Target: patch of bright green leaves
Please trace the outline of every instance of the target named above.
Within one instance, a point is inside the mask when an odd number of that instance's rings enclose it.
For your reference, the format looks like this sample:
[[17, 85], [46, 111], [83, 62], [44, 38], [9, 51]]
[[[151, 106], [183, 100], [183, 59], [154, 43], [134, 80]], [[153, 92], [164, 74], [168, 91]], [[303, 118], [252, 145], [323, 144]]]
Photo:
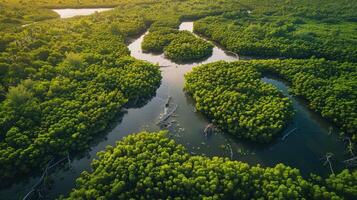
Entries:
[[[291, 90], [295, 95], [300, 96], [308, 100], [310, 108], [311, 108], [319, 113], [324, 117], [340, 127], [342, 132], [351, 137], [355, 143], [357, 140], [357, 113], [356, 109], [357, 89], [357, 65], [354, 63], [342, 63], [334, 61], [327, 61], [323, 59], [309, 59], [307, 60], [291, 59], [285, 60], [253, 60], [248, 62], [247, 64], [252, 67], [263, 73], [274, 74], [284, 78], [291, 83]], [[242, 64], [236, 63], [239, 65], [244, 65]]]
[[260, 80], [263, 76], [246, 62], [238, 63], [217, 62], [200, 66], [195, 68], [185, 76], [186, 80], [185, 87], [186, 91], [191, 94], [196, 102], [196, 108], [208, 116], [216, 124], [221, 128], [236, 136], [254, 141], [263, 142], [268, 142], [281, 131], [286, 123], [292, 115], [292, 106], [290, 100], [282, 95], [275, 87]]
[[313, 56], [320, 58], [324, 58], [332, 60], [356, 62], [357, 55], [356, 22], [356, 4], [348, 1], [325, 1], [322, 3], [317, 3], [320, 1], [293, 1], [291, 3], [283, 3], [276, 0], [267, 2], [266, 8], [263, 2], [258, 2], [256, 6], [252, 2], [251, 10], [243, 9], [239, 11], [231, 12], [226, 12], [220, 16], [208, 17], [195, 22], [194, 31], [210, 39], [219, 43], [228, 49], [240, 55], [263, 57], [309, 58]]
[[165, 27], [163, 28], [155, 28], [150, 31], [144, 38], [142, 45], [142, 50], [149, 52], [162, 53], [168, 58], [175, 61], [190, 61], [199, 60], [207, 57], [212, 54], [213, 45], [210, 43], [202, 39], [197, 37], [188, 31], [181, 31], [174, 29]]
[[[178, 145], [172, 140], [167, 138], [165, 132], [153, 133], [142, 132], [137, 134], [131, 135], [118, 142], [115, 147], [108, 146], [106, 151], [98, 153], [99, 159], [92, 162], [92, 172], [84, 171], [77, 180], [77, 186], [66, 199], [194, 199], [301, 199], [342, 199], [351, 192], [346, 189], [336, 194], [334, 188], [327, 188], [322, 185], [315, 184], [303, 178], [298, 170], [279, 164], [274, 167], [266, 168], [259, 166], [253, 166], [240, 162], [218, 157], [211, 158], [200, 156], [190, 156], [182, 145]], [[347, 179], [335, 179], [346, 186], [345, 182], [351, 183], [352, 189], [357, 179], [356, 174], [351, 174], [346, 170], [343, 175]]]
[[119, 19], [110, 21], [103, 20], [108, 16], [100, 15], [94, 15], [85, 18], [51, 22], [44, 22], [29, 26], [19, 33], [13, 34], [4, 33], [8, 36], [0, 51], [0, 158], [0, 175], [1, 183], [5, 184], [13, 178], [41, 169], [52, 159], [57, 159], [69, 153], [87, 150], [96, 135], [104, 131], [125, 105], [144, 102], [155, 93], [161, 79], [159, 68], [155, 65], [128, 57], [129, 52], [124, 42], [124, 38], [137, 33], [145, 27], [143, 21], [135, 17], [124, 20]]

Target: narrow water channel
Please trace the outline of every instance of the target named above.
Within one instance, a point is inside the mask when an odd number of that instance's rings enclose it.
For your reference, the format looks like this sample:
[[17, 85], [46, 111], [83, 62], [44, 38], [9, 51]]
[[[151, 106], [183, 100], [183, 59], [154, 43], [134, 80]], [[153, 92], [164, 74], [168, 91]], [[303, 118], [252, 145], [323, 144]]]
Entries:
[[[169, 136], [179, 143], [185, 146], [190, 153], [194, 155], [221, 156], [231, 157], [235, 160], [243, 161], [253, 165], [272, 166], [278, 163], [283, 163], [300, 169], [305, 175], [311, 172], [323, 175], [329, 173], [328, 166], [324, 166], [320, 158], [328, 152], [332, 152], [335, 156], [335, 172], [343, 167], [336, 162], [343, 159], [345, 151], [344, 146], [337, 138], [332, 127], [318, 115], [312, 112], [307, 108], [306, 103], [290, 95], [288, 91], [288, 86], [282, 81], [275, 78], [265, 77], [261, 80], [274, 85], [292, 100], [296, 114], [284, 131], [282, 135], [294, 130], [290, 135], [283, 139], [279, 138], [271, 144], [260, 145], [238, 140], [225, 133], [214, 134], [206, 138], [203, 133], [205, 126], [209, 123], [205, 117], [195, 111], [193, 100], [183, 92], [184, 80], [184, 74], [192, 70], [194, 66], [221, 60], [234, 61], [240, 59], [235, 55], [231, 54], [216, 46], [211, 57], [199, 63], [181, 64], [173, 63], [162, 55], [147, 54], [142, 52], [141, 45], [145, 33], [131, 43], [128, 47], [133, 57], [160, 65], [163, 79], [161, 85], [158, 89], [155, 96], [145, 105], [139, 108], [128, 109], [116, 126], [108, 133], [104, 139], [93, 146], [87, 156], [73, 160], [70, 171], [61, 169], [51, 175], [52, 189], [48, 191], [47, 198], [52, 199], [62, 194], [66, 195], [75, 185], [75, 180], [83, 170], [90, 170], [90, 161], [96, 157], [96, 153], [105, 149], [106, 145], [113, 145], [127, 135], [145, 130], [150, 131], [156, 131], [161, 130], [157, 123], [164, 112], [166, 99], [171, 96], [171, 103], [178, 106], [174, 117], [172, 117], [173, 122], [169, 129]], [[35, 177], [24, 183], [19, 183], [8, 189], [0, 191], [0, 199], [17, 199], [27, 193], [33, 184], [37, 181], [39, 177]], [[193, 22], [183, 22], [180, 26], [180, 30], [193, 30]], [[232, 154], [228, 146], [232, 148]]]

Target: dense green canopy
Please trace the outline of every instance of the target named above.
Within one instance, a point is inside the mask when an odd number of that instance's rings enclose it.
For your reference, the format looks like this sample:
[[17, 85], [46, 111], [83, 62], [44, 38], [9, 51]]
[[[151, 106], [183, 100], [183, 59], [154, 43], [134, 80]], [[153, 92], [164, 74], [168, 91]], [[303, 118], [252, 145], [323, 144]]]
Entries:
[[[309, 58], [313, 56], [330, 60], [347, 61], [352, 63], [340, 63], [321, 60], [289, 60], [253, 61], [224, 65], [238, 67], [240, 71], [219, 69], [219, 64], [210, 64], [222, 72], [218, 78], [230, 84], [223, 84], [218, 87], [218, 97], [208, 92], [212, 97], [201, 94], [205, 99], [196, 100], [202, 104], [201, 110], [208, 111], [220, 126], [232, 130], [237, 129], [233, 122], [241, 120], [248, 131], [241, 131], [243, 137], [266, 141], [279, 132], [291, 114], [290, 103], [273, 87], [260, 81], [261, 74], [272, 73], [279, 75], [291, 83], [292, 91], [308, 100], [311, 107], [336, 124], [356, 141], [356, 64], [356, 13], [357, 3], [349, 0], [187, 0], [63, 0], [59, 1], [37, 0], [0, 0], [0, 185], [11, 183], [12, 178], [42, 169], [49, 160], [63, 156], [67, 152], [81, 151], [88, 148], [93, 138], [106, 128], [123, 106], [147, 100], [154, 93], [160, 82], [160, 73], [157, 66], [130, 58], [126, 42], [149, 28], [153, 32], [164, 27], [177, 28], [179, 21], [201, 19], [194, 26], [195, 31], [239, 54], [266, 57]], [[353, 199], [356, 195], [356, 173], [343, 172], [317, 183], [321, 186], [306, 186], [295, 170], [280, 165], [275, 168], [248, 167], [247, 165], [218, 158], [190, 157], [184, 152], [172, 168], [177, 168], [176, 163], [189, 161], [189, 169], [196, 173], [182, 172], [187, 177], [194, 177], [192, 183], [180, 176], [184, 183], [175, 183], [166, 174], [178, 174], [177, 170], [164, 167], [165, 187], [152, 184], [164, 184], [158, 179], [146, 180], [130, 189], [125, 185], [141, 179], [131, 176], [131, 172], [142, 172], [141, 163], [167, 159], [167, 154], [161, 155], [161, 151], [139, 154], [136, 145], [145, 149], [147, 136], [134, 137], [135, 145], [127, 145], [127, 140], [123, 143], [130, 149], [123, 160], [120, 156], [119, 163], [111, 163], [110, 152], [104, 154], [95, 168], [99, 175], [83, 175], [78, 191], [73, 192], [74, 198], [96, 197], [106, 195], [130, 195], [138, 186], [142, 196], [163, 189], [172, 192], [184, 190], [183, 195], [210, 196], [217, 198], [236, 195], [240, 198], [259, 197], [293, 198], [296, 194], [307, 199], [331, 199], [335, 195], [326, 191], [334, 191], [338, 196]], [[185, 38], [168, 47], [171, 57], [180, 59], [193, 55], [208, 55], [207, 43], [197, 40], [191, 41], [192, 34], [182, 33]], [[49, 7], [90, 7], [118, 5], [113, 11], [65, 20], [61, 20]], [[225, 78], [231, 78], [236, 73], [251, 77], [251, 81], [242, 77], [238, 85], [241, 91], [234, 90], [235, 82]], [[245, 109], [244, 118], [237, 118], [238, 113], [231, 112], [232, 106]], [[120, 167], [123, 161], [139, 167], [126, 171]], [[105, 159], [114, 167], [108, 172], [111, 179], [107, 181]], [[160, 38], [157, 48], [163, 50], [168, 43]], [[279, 108], [271, 112], [259, 102]], [[219, 178], [203, 179], [211, 173]], [[112, 187], [108, 189], [110, 181], [119, 179]], [[205, 90], [214, 91], [214, 85], [208, 83], [211, 87]], [[234, 174], [240, 171], [248, 178]], [[179, 148], [178, 153], [183, 149], [170, 144], [173, 149]], [[154, 135], [156, 140], [166, 139]], [[197, 80], [209, 81], [198, 76]], [[180, 45], [194, 42], [196, 45]], [[200, 87], [191, 89], [200, 92]], [[212, 110], [206, 105], [214, 105]], [[173, 154], [172, 160], [178, 159]], [[155, 140], [150, 146], [157, 144]], [[245, 101], [249, 104], [239, 104]]]
[[161, 53], [163, 52], [166, 57], [175, 61], [193, 61], [201, 59], [207, 57], [212, 54], [213, 45], [210, 43], [194, 35], [188, 31], [179, 31], [179, 30], [167, 27], [162, 27], [162, 28], [153, 26], [156, 28], [151, 28], [150, 32], [144, 38], [142, 45], [142, 49], [148, 52]]
[[[25, 26], [34, 22], [49, 19], [57, 18], [59, 15], [53, 11], [48, 9], [32, 6], [34, 5], [28, 6], [26, 6], [22, 4], [17, 4], [10, 6], [9, 6], [5, 4], [0, 1], [0, 32], [7, 31], [13, 31], [19, 26]], [[1, 39], [0, 41], [0, 52], [1, 50]], [[0, 37], [2, 36], [0, 33]]]
[[236, 135], [253, 140], [264, 141], [269, 141], [273, 135], [279, 132], [290, 115], [290, 103], [286, 99], [282, 98], [280, 93], [273, 87], [258, 80], [264, 75], [276, 75], [291, 83], [291, 91], [296, 95], [301, 96], [308, 100], [310, 107], [332, 122], [340, 127], [342, 132], [351, 137], [355, 143], [357, 140], [357, 112], [356, 108], [357, 90], [357, 65], [354, 63], [340, 63], [332, 61], [327, 61], [323, 59], [311, 59], [305, 60], [290, 59], [286, 60], [261, 60], [241, 61], [230, 63], [222, 62], [218, 62], [200, 66], [186, 75], [186, 83], [185, 88], [193, 97], [196, 101], [196, 108], [205, 114], [221, 127]]
[[236, 62], [237, 65], [251, 66], [264, 74], [274, 74], [284, 78], [286, 80], [291, 83], [291, 90], [295, 95], [300, 96], [308, 100], [310, 108], [311, 108], [321, 114], [321, 115], [341, 128], [341, 131], [352, 137], [353, 141], [357, 142], [357, 88], [357, 63], [341, 63], [333, 61], [327, 61], [323, 59], [311, 59], [305, 60], [289, 59], [287, 60], [254, 60], [246, 62]]
[[292, 106], [290, 100], [282, 95], [275, 87], [260, 80], [263, 76], [247, 63], [237, 63], [217, 62], [200, 66], [195, 68], [185, 76], [186, 81], [185, 86], [186, 91], [191, 94], [196, 102], [196, 108], [208, 116], [216, 124], [221, 128], [239, 137], [261, 142], [268, 142], [281, 131], [286, 123], [292, 115]]
[[226, 12], [219, 16], [208, 17], [195, 22], [194, 31], [210, 39], [219, 43], [228, 49], [242, 55], [262, 57], [309, 58], [313, 56], [333, 60], [357, 62], [357, 38], [356, 34], [357, 6], [356, 2], [345, 0], [337, 1], [329, 0], [323, 1], [317, 0], [313, 1], [309, 0], [282, 2], [278, 0], [270, 1], [251, 1], [246, 8], [232, 12]]
[[0, 56], [0, 174], [1, 184], [7, 184], [9, 179], [43, 168], [49, 160], [63, 156], [68, 152], [76, 152], [88, 149], [93, 137], [104, 130], [125, 105], [143, 102], [153, 95], [160, 83], [161, 77], [159, 68], [155, 65], [128, 57], [129, 52], [124, 43], [124, 38], [137, 33], [146, 26], [142, 21], [135, 17], [131, 18], [130, 23], [119, 19], [107, 22], [99, 14], [87, 18], [64, 21], [46, 22], [33, 25], [16, 34], [6, 34], [9, 38], [1, 50]]
[[[149, 27], [177, 26], [179, 19], [211, 15], [224, 10], [231, 10], [241, 7], [233, 2], [227, 1], [223, 2], [201, 1], [177, 1], [174, 5], [163, 0], [158, 1], [146, 0], [125, 0], [118, 2], [118, 8], [108, 12], [96, 13], [90, 16], [72, 18], [64, 20], [60, 19], [42, 20], [58, 16], [45, 7], [52, 6], [53, 1], [31, 1], [21, 2], [14, 0], [0, 1], [0, 27], [10, 27], [10, 29], [0, 29], [0, 169], [0, 186], [12, 183], [13, 178], [25, 174], [38, 172], [44, 168], [47, 162], [53, 158], [57, 159], [68, 152], [77, 152], [88, 148], [94, 137], [104, 130], [125, 105], [143, 102], [153, 95], [160, 82], [160, 72], [157, 66], [144, 62], [135, 60], [127, 57], [130, 53], [126, 46], [126, 42]], [[60, 4], [71, 6], [74, 1], [66, 0]], [[37, 22], [24, 27], [20, 25]], [[90, 1], [80, 1], [86, 4]], [[109, 5], [111, 1], [103, 2]], [[11, 21], [16, 18], [16, 22]]]
[[[98, 153], [99, 159], [92, 162], [92, 172], [84, 171], [77, 180], [77, 186], [66, 199], [191, 199], [284, 199], [340, 199], [354, 197], [348, 195], [356, 195], [357, 173], [351, 173], [347, 170], [336, 176], [332, 176], [327, 180], [329, 187], [324, 186], [325, 182], [321, 180], [319, 185], [304, 179], [300, 174], [298, 170], [279, 164], [271, 168], [264, 168], [260, 166], [250, 166], [242, 162], [232, 161], [227, 158], [195, 156], [191, 156], [186, 152], [184, 147], [167, 138], [164, 132], [154, 133], [145, 132], [128, 136], [117, 143], [116, 147], [108, 146], [105, 152]], [[335, 187], [331, 181], [341, 184], [352, 186], [347, 189]]]

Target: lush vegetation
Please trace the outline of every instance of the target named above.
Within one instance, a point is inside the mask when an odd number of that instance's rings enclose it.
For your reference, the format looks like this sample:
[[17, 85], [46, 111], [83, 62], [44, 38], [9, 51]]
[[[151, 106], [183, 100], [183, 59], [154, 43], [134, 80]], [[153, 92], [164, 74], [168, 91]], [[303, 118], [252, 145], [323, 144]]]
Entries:
[[348, 135], [352, 136], [353, 141], [357, 142], [357, 113], [356, 109], [357, 89], [357, 65], [354, 63], [340, 63], [333, 61], [327, 61], [323, 59], [317, 59], [299, 60], [290, 59], [286, 60], [258, 60], [246, 62], [238, 62], [237, 65], [248, 65], [263, 73], [274, 74], [284, 78], [286, 80], [291, 83], [291, 91], [296, 95], [301, 96], [308, 100], [310, 107], [335, 124], [340, 127], [342, 131]]
[[282, 95], [275, 87], [260, 80], [262, 78], [261, 74], [251, 67], [245, 62], [239, 64], [235, 63], [219, 62], [198, 66], [185, 76], [186, 80], [185, 87], [186, 91], [191, 94], [196, 102], [196, 108], [208, 116], [216, 124], [221, 128], [239, 137], [261, 142], [267, 142], [271, 141], [273, 137], [281, 131], [287, 121], [292, 115], [292, 106], [290, 100]]
[[[81, 151], [90, 147], [90, 142], [99, 132], [103, 131], [122, 107], [129, 104], [140, 103], [153, 94], [160, 81], [160, 73], [157, 66], [128, 58], [129, 52], [125, 44], [128, 39], [141, 33], [151, 25], [159, 27], [166, 26], [173, 27], [178, 24], [179, 20], [206, 16], [236, 9], [242, 6], [230, 1], [219, 2], [205, 1], [178, 1], [174, 4], [164, 1], [136, 0], [126, 0], [118, 4], [118, 8], [106, 13], [97, 13], [91, 16], [62, 20], [57, 19], [47, 20], [24, 27], [17, 23], [9, 23], [12, 29], [0, 29], [0, 167], [0, 185], [11, 184], [14, 178], [24, 174], [34, 173], [43, 169], [49, 160], [58, 158], [69, 152]], [[25, 17], [31, 13], [47, 14], [34, 4], [30, 5], [22, 2], [29, 10], [19, 11], [6, 9], [1, 9], [1, 13], [7, 13], [4, 18], [12, 18], [13, 14], [24, 23], [45, 19]], [[20, 6], [14, 1], [0, 1], [7, 6]], [[48, 7], [52, 1], [37, 6]]]
[[123, 0], [92, 0], [25, 0], [27, 1], [19, 0], [3, 0], [4, 2], [17, 5], [21, 4], [28, 7], [34, 6], [50, 8], [78, 8], [85, 7], [83, 8], [94, 7], [114, 7], [124, 2], [150, 2], [150, 0]]
[[188, 31], [180, 31], [176, 29], [165, 27], [160, 28], [155, 25], [148, 34], [144, 38], [142, 45], [142, 50], [149, 52], [161, 53], [163, 52], [166, 57], [175, 61], [189, 61], [198, 60], [207, 57], [212, 54], [213, 45], [210, 43], [194, 35]]
[[[42, 170], [49, 160], [87, 149], [95, 136], [106, 128], [123, 106], [147, 100], [155, 91], [160, 81], [160, 73], [157, 66], [130, 58], [125, 43], [129, 38], [144, 32], [149, 26], [151, 32], [162, 30], [173, 31], [182, 20], [205, 18], [195, 23], [195, 31], [242, 55], [278, 57], [308, 58], [312, 56], [341, 61], [356, 62], [356, 5], [355, 1], [313, 0], [219, 0], [103, 0], [91, 1], [63, 0], [59, 1], [37, 0], [0, 0], [0, 185], [10, 184], [13, 177]], [[188, 155], [182, 147], [165, 138], [162, 133], [154, 134], [145, 133], [129, 137], [100, 155], [100, 159], [93, 162], [93, 173], [84, 172], [78, 180], [79, 186], [69, 196], [74, 199], [117, 198], [154, 197], [206, 197], [210, 199], [234, 198], [245, 199], [274, 197], [284, 199], [353, 199], [356, 195], [356, 173], [347, 171], [315, 182], [302, 179], [297, 170], [281, 165], [272, 168], [250, 167], [246, 164], [221, 158], [210, 158]], [[307, 60], [257, 61], [211, 64], [207, 68], [218, 69], [208, 74], [201, 67], [188, 76], [193, 79], [185, 86], [196, 98], [201, 111], [205, 112], [223, 128], [229, 130], [242, 137], [263, 142], [268, 141], [280, 131], [291, 114], [291, 103], [273, 87], [260, 81], [261, 74], [273, 73], [281, 76], [291, 83], [292, 91], [308, 100], [312, 108], [338, 125], [356, 141], [356, 65], [352, 63], [339, 63], [313, 59]], [[118, 6], [114, 11], [66, 20], [52, 19], [58, 16], [47, 7], [91, 7]], [[188, 37], [191, 44], [192, 34], [181, 33], [184, 39], [172, 46], [173, 59], [187, 57], [186, 50], [198, 51], [201, 56], [207, 53], [206, 43], [193, 46], [180, 46]], [[162, 50], [173, 42], [162, 40], [160, 32], [157, 48]], [[20, 26], [46, 19], [51, 19], [29, 26]], [[276, 106], [274, 110], [261, 104]]]
[[164, 52], [164, 48], [170, 44], [174, 39], [178, 38], [182, 35], [190, 35], [190, 33], [186, 31], [180, 31], [176, 29], [168, 27], [157, 27], [157, 25], [151, 28], [150, 27], [150, 32], [146, 35], [145, 36], [143, 41], [141, 45], [142, 45], [142, 49], [147, 52], [162, 53]]
[[[27, 79], [16, 86], [10, 87], [5, 99], [0, 105], [1, 110], [0, 115], [1, 138], [0, 149], [0, 162], [1, 166], [0, 173], [2, 179], [11, 178], [17, 175], [30, 172], [34, 167], [43, 166], [52, 158], [65, 155], [70, 152], [88, 149], [93, 136], [104, 130], [108, 124], [127, 102], [141, 99], [153, 93], [160, 82], [160, 75], [157, 67], [150, 64], [128, 58], [118, 59], [115, 63], [104, 65], [93, 64], [89, 66], [76, 64], [77, 55], [70, 54], [65, 62], [50, 71], [45, 69], [41, 72], [49, 76], [57, 75], [48, 79]], [[84, 62], [88, 61], [89, 57]]]
[[343, 132], [351, 136], [353, 141], [357, 142], [357, 116], [356, 107], [357, 91], [356, 87], [357, 83], [357, 65], [354, 63], [341, 63], [320, 59], [298, 60], [291, 59], [287, 60], [262, 60], [240, 61], [232, 63], [220, 62], [204, 65], [194, 69], [192, 72], [186, 75], [186, 83], [185, 88], [193, 97], [196, 101], [196, 108], [205, 114], [221, 127], [239, 136], [253, 140], [264, 141], [269, 141], [271, 137], [281, 130], [286, 120], [291, 115], [288, 101], [280, 96], [281, 95], [273, 86], [260, 82], [261, 74], [271, 74], [279, 76], [291, 83], [291, 91], [296, 95], [301, 96], [308, 100], [310, 107], [332, 122], [340, 127]]
[[356, 197], [357, 195], [357, 183], [356, 185], [357, 179], [357, 172], [355, 169], [352, 173], [348, 170], [344, 170], [340, 173], [335, 175], [335, 174], [330, 175], [327, 179], [325, 179], [323, 183], [326, 187], [326, 188], [330, 190], [335, 191], [335, 193], [342, 195], [346, 197], [346, 199], [352, 199]]
[[215, 157], [211, 158], [199, 156], [191, 156], [185, 151], [184, 147], [167, 138], [164, 132], [156, 133], [142, 133], [131, 135], [118, 142], [116, 147], [108, 146], [106, 151], [98, 153], [99, 159], [92, 162], [92, 172], [84, 171], [77, 180], [77, 187], [72, 191], [67, 199], [320, 199], [342, 199], [351, 194], [356, 194], [357, 174], [352, 174], [346, 171], [336, 177], [347, 177], [340, 179], [329, 178], [337, 181], [342, 184], [354, 186], [349, 191], [342, 189], [337, 190], [333, 187], [320, 186], [303, 178], [297, 170], [280, 164], [271, 168], [264, 168], [260, 166], [253, 166], [224, 158]]
[[194, 27], [194, 31], [207, 37], [221, 44], [228, 49], [241, 55], [265, 57], [309, 58], [313, 56], [331, 60], [348, 61], [357, 62], [357, 41], [356, 32], [357, 26], [356, 22], [357, 18], [356, 12], [357, 8], [357, 4], [350, 1], [334, 1], [330, 0], [326, 1], [289, 1], [289, 3], [282, 3], [278, 0], [271, 1], [251, 1], [255, 3], [249, 5], [249, 9], [244, 9], [233, 12], [226, 12], [220, 16], [208, 17], [196, 22]]
[[[31, 7], [20, 5], [10, 5], [2, 4], [0, 0], [0, 32], [12, 30], [14, 30], [16, 27], [47, 19], [50, 19], [58, 17], [58, 14], [53, 11], [47, 9], [30, 6]], [[1, 34], [0, 37], [4, 37]], [[1, 47], [1, 43], [0, 41], [0, 45]]]
[[212, 54], [213, 46], [213, 45], [206, 41], [200, 38], [195, 37], [191, 34], [193, 36], [182, 36], [175, 39], [164, 49], [164, 52], [165, 56], [173, 60], [178, 61], [192, 61], [197, 60], [208, 57]]
[[135, 35], [145, 27], [144, 23], [135, 17], [126, 19], [131, 23], [119, 19], [106, 22], [102, 19], [103, 15], [95, 15], [90, 17], [66, 21], [47, 22], [30, 26], [17, 34], [8, 34], [8, 40], [3, 44], [0, 55], [0, 130], [0, 176], [2, 184], [10, 183], [5, 180], [43, 168], [49, 160], [63, 156], [69, 153], [88, 149], [94, 136], [103, 131], [119, 112], [124, 105], [140, 103], [155, 93], [161, 79], [160, 72], [157, 66], [128, 57], [129, 52], [124, 43], [124, 38], [130, 35]]

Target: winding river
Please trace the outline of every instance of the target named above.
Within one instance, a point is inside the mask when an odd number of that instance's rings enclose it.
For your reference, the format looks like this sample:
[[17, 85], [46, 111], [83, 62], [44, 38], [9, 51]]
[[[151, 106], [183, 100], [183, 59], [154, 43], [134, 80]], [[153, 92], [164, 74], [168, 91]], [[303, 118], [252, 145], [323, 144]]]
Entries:
[[[292, 100], [295, 111], [295, 115], [282, 134], [291, 133], [285, 139], [279, 138], [271, 144], [263, 145], [252, 144], [246, 141], [240, 141], [224, 133], [219, 133], [206, 137], [203, 133], [205, 126], [209, 123], [205, 117], [199, 113], [195, 112], [193, 100], [183, 92], [184, 74], [190, 71], [195, 66], [220, 60], [231, 61], [242, 59], [225, 51], [217, 46], [214, 47], [212, 56], [199, 63], [177, 64], [172, 62], [161, 55], [143, 53], [141, 49], [141, 43], [145, 34], [132, 41], [128, 47], [133, 57], [161, 65], [162, 83], [158, 89], [155, 96], [145, 105], [139, 108], [128, 108], [110, 132], [93, 146], [86, 156], [80, 156], [72, 161], [70, 170], [59, 169], [50, 176], [52, 182], [51, 187], [48, 191], [47, 198], [52, 199], [62, 194], [67, 194], [74, 186], [75, 180], [83, 170], [90, 170], [90, 161], [96, 157], [96, 153], [105, 149], [106, 145], [114, 145], [117, 141], [130, 134], [145, 130], [150, 131], [157, 131], [161, 128], [156, 124], [165, 111], [165, 100], [171, 96], [171, 103], [178, 106], [175, 114], [172, 118], [173, 122], [169, 129], [169, 136], [179, 143], [185, 146], [190, 153], [195, 155], [220, 156], [232, 157], [232, 159], [246, 162], [253, 165], [272, 166], [278, 163], [283, 163], [300, 169], [305, 176], [311, 172], [323, 175], [329, 174], [329, 167], [324, 165], [320, 158], [328, 152], [332, 152], [336, 161], [333, 166], [336, 172], [344, 167], [338, 164], [337, 160], [343, 160], [345, 153], [344, 144], [337, 139], [335, 132], [337, 130], [315, 113], [310, 111], [304, 101], [290, 95], [288, 91], [288, 85], [275, 77], [265, 77], [261, 80], [274, 85]], [[0, 192], [0, 199], [17, 199], [27, 193], [40, 177], [35, 177], [25, 182], [16, 184], [9, 188]], [[180, 30], [192, 31], [194, 22], [183, 22], [180, 26]]]

